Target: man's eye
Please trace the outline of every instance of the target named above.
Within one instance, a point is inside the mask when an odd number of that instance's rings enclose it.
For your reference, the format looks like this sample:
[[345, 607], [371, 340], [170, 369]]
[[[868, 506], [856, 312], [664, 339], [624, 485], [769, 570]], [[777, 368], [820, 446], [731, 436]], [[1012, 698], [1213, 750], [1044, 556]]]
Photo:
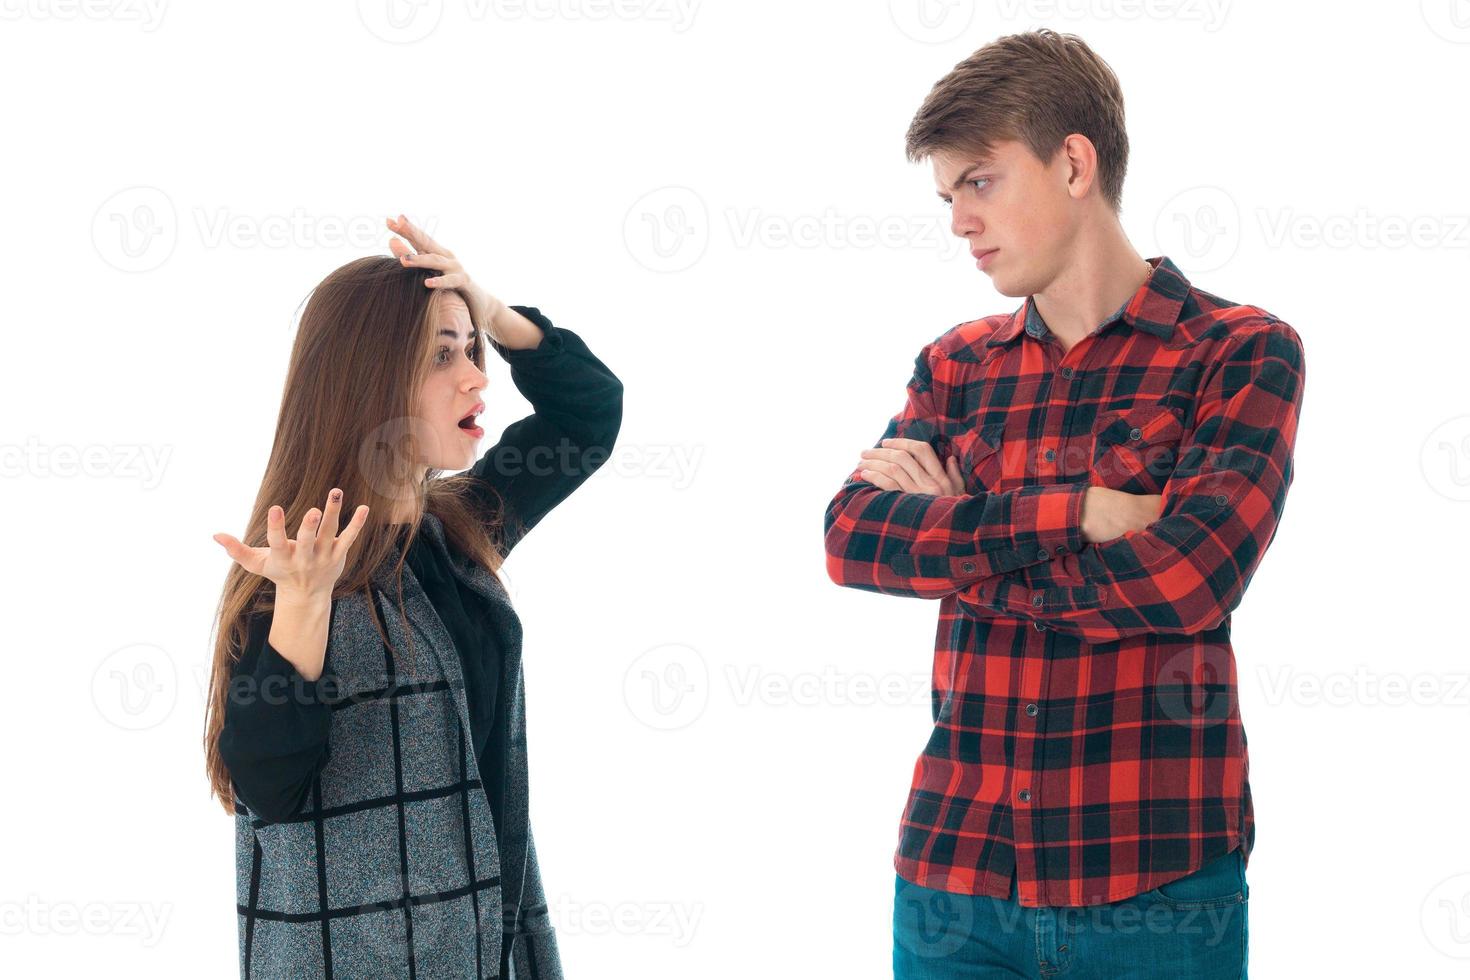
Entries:
[[[990, 178], [976, 178], [968, 181], [969, 184], [974, 185], [984, 181], [987, 185], [990, 181]], [[977, 191], [984, 189], [976, 187]]]

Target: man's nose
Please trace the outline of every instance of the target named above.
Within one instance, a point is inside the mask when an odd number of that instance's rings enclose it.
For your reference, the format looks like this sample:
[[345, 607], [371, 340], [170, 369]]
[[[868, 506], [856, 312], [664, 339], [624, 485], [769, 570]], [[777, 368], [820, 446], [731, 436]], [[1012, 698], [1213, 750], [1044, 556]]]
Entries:
[[957, 205], [952, 209], [951, 227], [952, 233], [958, 237], [967, 237], [971, 234], [983, 231], [983, 224], [979, 215], [965, 206]]

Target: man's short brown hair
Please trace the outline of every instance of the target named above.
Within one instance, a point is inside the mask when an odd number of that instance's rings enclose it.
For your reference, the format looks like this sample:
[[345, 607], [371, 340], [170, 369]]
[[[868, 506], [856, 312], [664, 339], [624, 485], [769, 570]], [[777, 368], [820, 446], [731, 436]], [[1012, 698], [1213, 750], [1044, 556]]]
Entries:
[[974, 52], [934, 85], [906, 132], [906, 153], [910, 162], [919, 162], [936, 152], [959, 152], [987, 156], [997, 142], [1013, 140], [1025, 143], [1041, 161], [1050, 161], [1066, 137], [1075, 132], [1087, 137], [1097, 150], [1099, 190], [1115, 212], [1120, 211], [1128, 148], [1121, 86], [1111, 68], [1079, 36], [1043, 29], [1000, 37]]

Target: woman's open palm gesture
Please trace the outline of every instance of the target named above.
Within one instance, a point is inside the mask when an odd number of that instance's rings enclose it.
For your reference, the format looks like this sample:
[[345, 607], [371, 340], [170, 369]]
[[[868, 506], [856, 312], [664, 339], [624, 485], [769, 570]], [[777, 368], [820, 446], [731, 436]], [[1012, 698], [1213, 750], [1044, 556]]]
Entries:
[[276, 584], [277, 593], [303, 597], [314, 597], [329, 593], [344, 569], [346, 556], [365, 523], [369, 507], [360, 504], [341, 534], [337, 533], [342, 491], [334, 488], [330, 493], [324, 512], [314, 507], [304, 515], [296, 539], [286, 538], [283, 509], [277, 505], [271, 505], [267, 517], [267, 547], [249, 547], [228, 534], [219, 533], [212, 536], [243, 569], [267, 578]]

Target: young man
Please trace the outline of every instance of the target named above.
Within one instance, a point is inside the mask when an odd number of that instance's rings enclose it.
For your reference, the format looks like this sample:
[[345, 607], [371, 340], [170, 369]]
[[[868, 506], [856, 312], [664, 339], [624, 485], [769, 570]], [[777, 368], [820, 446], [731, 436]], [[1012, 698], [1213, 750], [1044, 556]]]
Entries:
[[1292, 453], [1304, 383], [1303, 347], [1294, 328], [1258, 307], [1230, 302], [1193, 286], [1168, 257], [1142, 258], [1127, 240], [1118, 218], [1128, 148], [1122, 95], [1112, 70], [1077, 37], [1044, 30], [998, 38], [936, 83], [906, 134], [909, 160], [931, 159], [939, 196], [953, 209], [952, 223], [1000, 294], [1026, 298], [1016, 311], [961, 323], [921, 348], [903, 406], [830, 503], [825, 514], [826, 567], [835, 583], [885, 594], [941, 599], [933, 673], [933, 733], [917, 761], [895, 855], [894, 976], [1244, 977], [1246, 958], [1246, 861], [1255, 840], [1245, 736], [1239, 713], [1229, 619], [1276, 531], [1293, 474]]

